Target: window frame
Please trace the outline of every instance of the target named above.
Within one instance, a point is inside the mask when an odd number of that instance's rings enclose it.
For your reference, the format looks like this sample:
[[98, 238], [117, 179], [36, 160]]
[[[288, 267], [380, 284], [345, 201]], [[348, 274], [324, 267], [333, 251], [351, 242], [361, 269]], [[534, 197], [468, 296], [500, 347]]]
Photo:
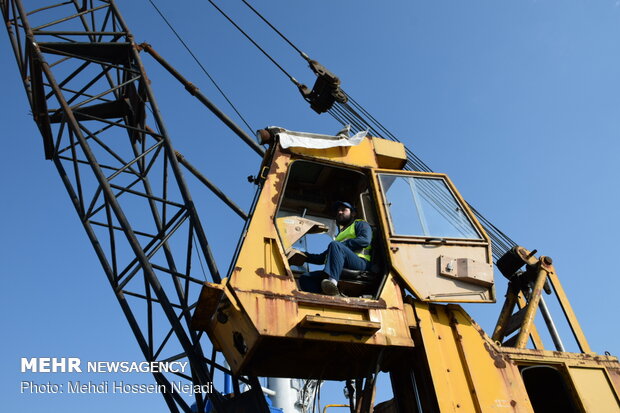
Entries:
[[[407, 242], [423, 243], [446, 244], [488, 245], [490, 241], [484, 229], [447, 175], [438, 173], [411, 171], [398, 171], [387, 169], [377, 169], [373, 171], [373, 179], [377, 192], [376, 199], [380, 200], [381, 207], [380, 210], [389, 232], [389, 239]], [[381, 178], [382, 175], [389, 175], [407, 178], [439, 179], [443, 182], [457, 204], [462, 210], [468, 221], [476, 232], [479, 238], [446, 237], [404, 234], [400, 234], [396, 232], [389, 207], [389, 202]]]

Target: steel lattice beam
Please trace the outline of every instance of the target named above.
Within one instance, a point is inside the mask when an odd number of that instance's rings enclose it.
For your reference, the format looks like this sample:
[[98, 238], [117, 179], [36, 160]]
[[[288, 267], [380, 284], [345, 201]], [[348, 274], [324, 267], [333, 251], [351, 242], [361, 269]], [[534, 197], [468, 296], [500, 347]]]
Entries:
[[[187, 359], [191, 367], [191, 378], [187, 374], [179, 376], [201, 386], [211, 382], [215, 368], [227, 372], [225, 368], [216, 363], [214, 351], [209, 359], [203, 355], [201, 336], [189, 328], [191, 310], [203, 281], [191, 273], [192, 262], [198, 255], [206, 261], [211, 281], [220, 282], [220, 274], [192, 199], [180, 169], [180, 165], [145, 74], [136, 44], [113, 1], [63, 1], [35, 10], [26, 10], [21, 0], [0, 0], [0, 4], [18, 66], [32, 109], [34, 119], [42, 134], [46, 158], [54, 163], [146, 360], [153, 361]], [[189, 405], [175, 392], [162, 393], [170, 411], [190, 411]], [[170, 389], [172, 379], [163, 373], [154, 373], [156, 382]], [[215, 407], [221, 409], [225, 401], [215, 391], [210, 397]], [[257, 380], [249, 379], [258, 401], [262, 396]], [[203, 410], [205, 402], [201, 393], [196, 393], [196, 406]], [[256, 405], [256, 412], [266, 408], [264, 400]], [[147, 116], [151, 117], [153, 126], [146, 125]], [[147, 321], [142, 324], [138, 322], [145, 314]]]

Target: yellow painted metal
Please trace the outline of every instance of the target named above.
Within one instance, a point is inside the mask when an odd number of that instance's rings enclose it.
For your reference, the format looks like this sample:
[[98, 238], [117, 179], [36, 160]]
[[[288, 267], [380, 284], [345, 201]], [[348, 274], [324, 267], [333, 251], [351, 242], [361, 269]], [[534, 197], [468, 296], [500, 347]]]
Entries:
[[529, 302], [527, 306], [522, 324], [515, 345], [516, 348], [525, 348], [530, 335], [531, 326], [533, 325], [535, 316], [538, 310], [538, 305], [540, 301], [542, 291], [548, 274], [551, 269], [541, 263], [534, 286], [533, 286]]
[[343, 404], [327, 404], [323, 409], [323, 413], [326, 413], [328, 408], [341, 407], [350, 407], [349, 405]]
[[511, 314], [516, 302], [520, 309], [526, 309], [526, 313], [523, 319], [521, 329], [518, 336], [514, 337], [514, 347], [523, 348], [527, 345], [528, 335], [532, 340], [535, 348], [540, 349], [544, 348], [533, 321], [536, 314], [544, 285], [547, 279], [551, 284], [556, 294], [559, 304], [574, 335], [576, 341], [582, 352], [587, 353], [591, 352], [589, 345], [566, 296], [552, 263], [552, 259], [544, 256], [537, 258], [534, 254], [522, 247], [517, 247], [517, 253], [529, 268], [537, 268], [538, 270], [534, 285], [529, 295], [529, 303], [525, 299], [521, 291], [519, 291], [516, 285], [509, 284], [506, 298], [492, 337], [497, 341], [502, 341], [505, 335], [504, 330], [509, 323]]
[[[532, 341], [534, 349], [541, 349], [539, 350], [545, 349], [535, 324], [530, 325], [530, 338]], [[518, 293], [517, 302], [519, 309], [526, 307], [527, 303], [522, 293]]]
[[579, 408], [587, 413], [610, 412], [619, 412], [620, 388], [620, 364], [616, 357], [610, 356], [594, 355], [590, 353], [576, 353], [503, 347], [501, 351], [504, 357], [509, 359], [521, 366], [550, 366], [562, 371], [568, 372], [567, 385], [576, 396]]
[[507, 291], [504, 303], [501, 310], [495, 327], [492, 335], [492, 339], [497, 342], [502, 341], [505, 335], [505, 331], [510, 319], [515, 306], [518, 300], [518, 294], [514, 292], [512, 287], [513, 286], [509, 285]]
[[[491, 263], [491, 248], [489, 239], [475, 218], [471, 218], [482, 236], [482, 240], [452, 240], [446, 245], [435, 245], [432, 240], [404, 238], [390, 235], [388, 216], [376, 174], [380, 172], [401, 173], [395, 170], [377, 169], [388, 164], [399, 166], [400, 149], [375, 139], [365, 139], [359, 146], [324, 150], [297, 148], [282, 150], [277, 144], [271, 147], [261, 168], [264, 179], [260, 195], [231, 273], [219, 284], [205, 283], [193, 320], [193, 327], [207, 332], [216, 349], [223, 352], [234, 374], [332, 379], [364, 377], [380, 363], [383, 369], [413, 368], [414, 359], [429, 388], [430, 405], [437, 405], [441, 412], [507, 412], [534, 413], [519, 368], [527, 366], [551, 366], [567, 372], [569, 383], [586, 412], [615, 411], [620, 385], [620, 365], [615, 357], [500, 347], [457, 305], [437, 304], [429, 301], [493, 301], [495, 292], [476, 280], [457, 296], [446, 295], [449, 290], [432, 290], [445, 281], [457, 286], [464, 281], [446, 276], [437, 284], [430, 283], [423, 272], [432, 269], [436, 278], [440, 256], [472, 259], [480, 262]], [[277, 215], [289, 171], [294, 162], [309, 160], [359, 171], [369, 177], [369, 187], [377, 214], [376, 227], [387, 261], [384, 281], [375, 298], [334, 297], [300, 291], [285, 254], [298, 237], [295, 223], [286, 223]], [[582, 350], [590, 350], [566, 300], [563, 307], [572, 325], [576, 326]], [[562, 301], [566, 299], [550, 264], [546, 268]], [[472, 213], [448, 180], [453, 192], [470, 217]], [[530, 332], [537, 346], [540, 341], [532, 324]], [[530, 257], [528, 264], [538, 264], [536, 257]], [[405, 289], [417, 294], [416, 298], [406, 294]], [[445, 246], [451, 247], [450, 253], [440, 250]], [[511, 311], [518, 300], [513, 297]]]
[[[460, 306], [414, 302], [415, 313], [419, 321], [419, 331], [432, 379], [440, 411], [445, 412], [465, 411], [470, 412], [533, 412], [519, 369], [526, 366], [548, 366], [569, 372], [567, 385], [577, 396], [576, 400], [585, 412], [619, 412], [619, 387], [620, 365], [614, 356], [593, 356], [589, 354], [499, 347], [476, 325]], [[545, 392], [544, 388], [536, 391]]]
[[[294, 148], [285, 151], [276, 146], [267, 156], [273, 156], [258, 201], [229, 280], [224, 286], [225, 298], [218, 309], [213, 310], [210, 300], [199, 304], [196, 314], [204, 315], [203, 305], [209, 308], [206, 312], [219, 312], [225, 315], [211, 316], [208, 323], [199, 323], [219, 344], [234, 373], [273, 376], [339, 378], [365, 374], [383, 348], [387, 347], [387, 352], [402, 352], [413, 347], [402, 297], [402, 291], [392, 272], [388, 272], [384, 286], [376, 300], [358, 298], [332, 297], [299, 291], [285, 255], [285, 249], [274, 221], [289, 168], [294, 160], [319, 158], [335, 163], [345, 163], [355, 167], [376, 167], [376, 159], [371, 141], [367, 138], [357, 147], [318, 150]], [[305, 342], [314, 354], [288, 353]], [[282, 360], [283, 354], [295, 359]], [[214, 292], [204, 296], [207, 298], [214, 296]], [[285, 242], [288, 247], [292, 238]]]
[[372, 138], [372, 142], [377, 162], [378, 168], [402, 169], [406, 163], [407, 157], [404, 145], [398, 142], [390, 141], [384, 139]]
[[454, 305], [449, 306], [416, 302], [414, 306], [419, 322], [419, 327], [435, 391], [441, 412], [533, 412], [516, 364], [504, 358], [501, 351], [464, 312], [461, 307]]
[[299, 323], [300, 327], [312, 329], [313, 328], [326, 331], [349, 332], [354, 334], [371, 335], [373, 334], [381, 328], [381, 323], [376, 321], [352, 320], [346, 318], [326, 317], [308, 314]]
[[580, 400], [584, 408], [587, 413], [616, 413], [620, 412], [620, 402], [617, 395], [613, 392], [613, 388], [604, 369], [594, 368], [570, 367], [569, 372], [570, 376], [574, 384]]
[[440, 411], [445, 412], [465, 411], [474, 412], [478, 411], [472, 399], [465, 371], [460, 366], [460, 359], [453, 339], [448, 316], [444, 311], [438, 312], [435, 306], [424, 305], [420, 303], [415, 305], [416, 315], [420, 319], [419, 324], [427, 359], [431, 372], [435, 393], [443, 395], [438, 400]]
[[204, 287], [199, 298], [201, 305], [199, 309], [195, 312], [195, 316], [192, 321], [192, 328], [197, 329], [205, 329], [211, 321], [211, 318], [215, 313], [221, 301], [222, 297], [225, 293], [223, 285], [213, 283], [205, 282]]

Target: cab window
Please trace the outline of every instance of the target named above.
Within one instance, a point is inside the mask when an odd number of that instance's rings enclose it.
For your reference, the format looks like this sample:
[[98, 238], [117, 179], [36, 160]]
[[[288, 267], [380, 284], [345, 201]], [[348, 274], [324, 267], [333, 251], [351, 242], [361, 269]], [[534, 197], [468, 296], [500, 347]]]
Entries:
[[406, 176], [391, 174], [379, 174], [379, 179], [389, 216], [391, 235], [433, 238], [471, 239], [479, 240], [483, 238], [465, 212], [463, 208], [443, 178], [438, 177]]

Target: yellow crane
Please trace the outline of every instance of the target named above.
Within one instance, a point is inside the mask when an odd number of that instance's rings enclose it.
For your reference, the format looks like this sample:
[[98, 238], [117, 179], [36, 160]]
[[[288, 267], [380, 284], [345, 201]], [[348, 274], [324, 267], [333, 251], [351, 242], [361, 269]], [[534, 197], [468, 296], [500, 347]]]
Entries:
[[[194, 315], [192, 327], [207, 332], [218, 350], [223, 352], [235, 374], [339, 380], [367, 377], [365, 393], [358, 395], [358, 411], [371, 411], [373, 379], [380, 370], [390, 372], [395, 398], [378, 411], [420, 412], [619, 412], [620, 365], [615, 357], [592, 353], [562, 289], [551, 259], [517, 246], [498, 261], [498, 267], [510, 280], [506, 300], [493, 335], [486, 334], [457, 302], [488, 303], [496, 300], [490, 239], [446, 174], [403, 171], [406, 159], [403, 144], [368, 136], [350, 147], [347, 137], [318, 135], [273, 128], [260, 131], [262, 143], [269, 144], [261, 169], [262, 189], [229, 277], [218, 283], [205, 283]], [[291, 264], [300, 252], [294, 247], [302, 237], [329, 230], [325, 224], [333, 214], [329, 206], [339, 199], [353, 200], [361, 217], [374, 228], [372, 271], [342, 274], [339, 287], [344, 296], [331, 296], [302, 291], [296, 280], [305, 270]], [[582, 353], [544, 350], [533, 322], [544, 289], [556, 293]], [[525, 348], [530, 338], [535, 348]]]
[[[35, 121], [43, 138], [46, 158], [53, 161], [147, 362], [187, 359], [192, 372], [182, 378], [200, 387], [212, 382], [215, 370], [235, 376], [237, 386], [232, 396], [195, 394], [197, 409], [212, 408], [219, 412], [269, 411], [257, 376], [356, 381], [357, 388], [350, 407], [357, 412], [569, 412], [619, 412], [620, 366], [616, 357], [592, 353], [561, 286], [550, 258], [517, 246], [498, 259], [497, 268], [510, 280], [504, 304], [493, 333], [484, 332], [458, 303], [487, 304], [499, 300], [493, 273], [493, 247], [491, 238], [445, 174], [404, 170], [409, 154], [401, 143], [361, 134], [351, 139], [346, 132], [332, 136], [270, 128], [260, 131], [260, 146], [203, 97], [202, 101], [263, 159], [254, 181], [259, 189], [252, 210], [246, 213], [197, 172], [181, 154], [174, 151], [138, 52], [149, 47], [137, 45], [113, 1], [64, 1], [27, 9], [21, 0], [0, 0], [1, 9]], [[343, 273], [337, 286], [343, 295], [331, 296], [301, 290], [297, 279], [309, 269], [295, 265], [308, 239], [333, 227], [331, 205], [342, 198], [352, 202], [373, 231], [371, 270]], [[185, 167], [247, 222], [229, 274], [220, 274], [180, 167]], [[339, 90], [339, 80], [314, 61], [317, 82], [312, 89], [298, 85], [317, 113], [349, 98]], [[542, 292], [555, 293], [581, 352], [565, 352], [547, 312]], [[373, 390], [379, 371], [389, 372], [395, 398], [374, 407]], [[544, 349], [533, 322], [540, 308], [557, 346], [555, 350]], [[211, 281], [204, 283], [191, 274], [194, 255], [204, 257]], [[171, 411], [192, 411], [186, 400], [168, 391], [162, 395]], [[154, 307], [167, 324], [162, 340], [153, 327]], [[153, 375], [158, 385], [171, 390], [170, 378], [159, 371]], [[218, 352], [225, 356], [230, 368], [217, 363]], [[245, 381], [250, 391], [240, 392], [238, 381]], [[197, 286], [201, 289], [197, 303], [191, 301]], [[148, 314], [146, 323], [139, 324], [138, 315]], [[129, 218], [140, 213], [139, 227]], [[201, 331], [211, 339], [206, 344]]]

